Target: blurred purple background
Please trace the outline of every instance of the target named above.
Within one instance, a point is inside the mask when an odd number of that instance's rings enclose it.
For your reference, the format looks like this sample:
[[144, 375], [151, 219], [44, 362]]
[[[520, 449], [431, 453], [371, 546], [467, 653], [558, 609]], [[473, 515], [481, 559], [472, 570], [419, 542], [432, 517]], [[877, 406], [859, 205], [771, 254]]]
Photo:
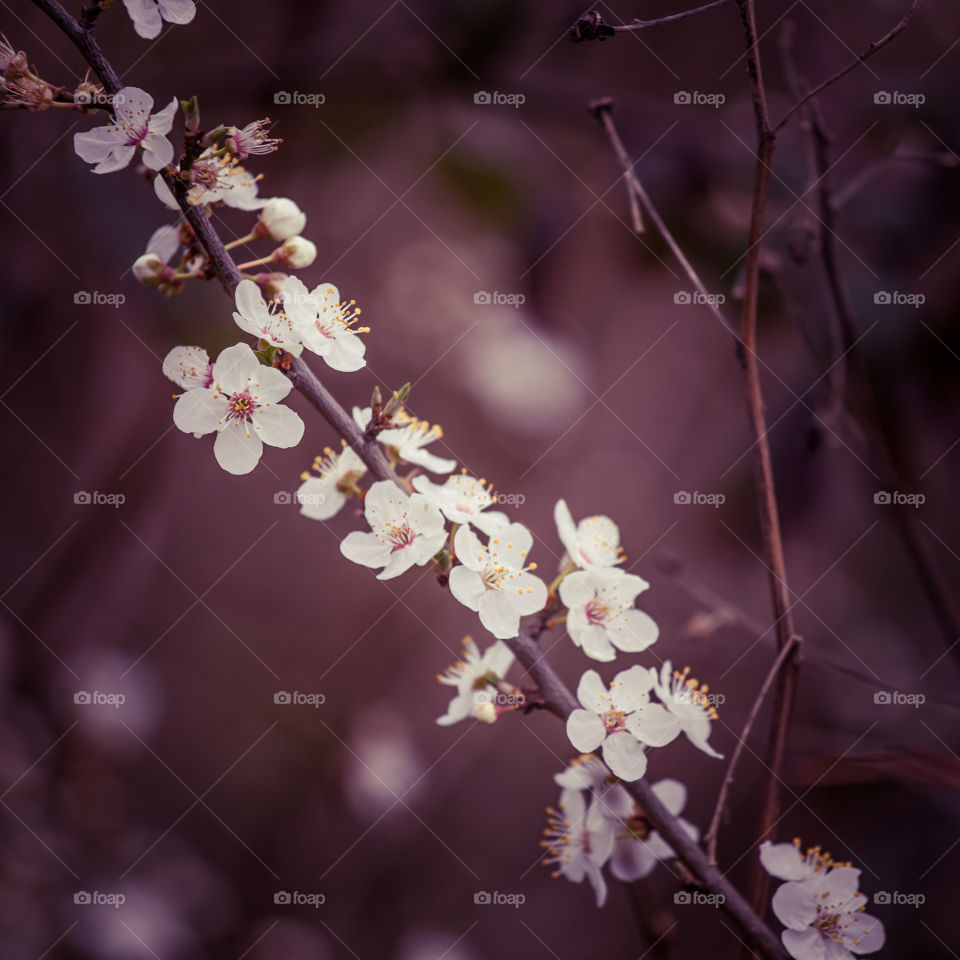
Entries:
[[[360, 524], [354, 504], [324, 525], [275, 500], [335, 437], [299, 396], [289, 400], [308, 424], [299, 448], [267, 451], [253, 475], [232, 478], [215, 465], [210, 437], [197, 441], [175, 429], [160, 360], [176, 343], [200, 343], [213, 355], [239, 338], [220, 287], [193, 283], [172, 302], [136, 284], [128, 269], [167, 214], [134, 172], [96, 178], [73, 152], [72, 133], [101, 124], [103, 115], [3, 113], [0, 164], [3, 229], [3, 429], [7, 454], [0, 657], [0, 943], [7, 958], [361, 958], [636, 957], [646, 950], [625, 891], [614, 882], [607, 907], [538, 864], [545, 807], [558, 799], [552, 777], [575, 752], [549, 715], [507, 716], [492, 728], [434, 726], [449, 698], [433, 677], [456, 658], [465, 632], [487, 644], [482, 626], [421, 568], [386, 584], [340, 558], [337, 540]], [[753, 128], [735, 6], [601, 44], [569, 44], [576, 6], [526, 2], [203, 3], [193, 24], [141, 41], [119, 2], [101, 17], [100, 40], [122, 78], [156, 97], [199, 95], [204, 127], [272, 117], [282, 150], [253, 164], [264, 196], [292, 196], [303, 208], [320, 255], [303, 280], [330, 280], [365, 310], [369, 367], [350, 376], [312, 365], [347, 407], [412, 380], [411, 410], [445, 428], [441, 452], [526, 502], [510, 514], [535, 531], [534, 557], [550, 575], [560, 554], [551, 512], [562, 495], [577, 517], [603, 511], [620, 523], [630, 569], [652, 582], [641, 604], [661, 625], [661, 640], [638, 662], [687, 664], [725, 700], [712, 740], [728, 757], [772, 656], [768, 591], [757, 528], [748, 432], [732, 340], [703, 306], [674, 302], [690, 285], [653, 229], [634, 237], [616, 159], [585, 103], [606, 94], [646, 188], [731, 321], [751, 199]], [[855, 424], [830, 417], [830, 333], [805, 190], [805, 144], [795, 119], [777, 151], [761, 308], [761, 353], [788, 567], [805, 658], [787, 765], [780, 838], [820, 844], [863, 869], [862, 890], [924, 895], [923, 906], [871, 906], [887, 927], [886, 957], [945, 957], [960, 940], [953, 895], [960, 830], [956, 651], [933, 616]], [[841, 259], [857, 315], [858, 349], [880, 395], [882, 426], [911, 492], [925, 495], [912, 524], [952, 596], [958, 576], [958, 196], [960, 9], [942, 0], [925, 4], [902, 36], [820, 99], [834, 142], [836, 193], [863, 180], [838, 211]], [[777, 41], [785, 19], [795, 24], [798, 68], [812, 83], [831, 74], [901, 17], [905, 1], [758, 5], [772, 115], [791, 105]], [[677, 881], [662, 867], [649, 879], [676, 957], [737, 957], [740, 946], [722, 912], [672, 903]], [[767, 711], [743, 760], [720, 845], [721, 865], [744, 885], [752, 865]], [[4, 9], [3, 31], [48, 80], [70, 87], [85, 71], [76, 51], [28, 2]], [[651, 756], [649, 778], [678, 777], [690, 786], [686, 816], [705, 830], [725, 767], [681, 741]], [[558, 630], [542, 643], [571, 685], [588, 664]], [[682, 6], [600, 7], [611, 24], [682, 10]], [[228, 239], [248, 232], [252, 217], [221, 208], [214, 221]], [[522, 908], [473, 904], [479, 890], [524, 894]], [[322, 707], [274, 704], [279, 690], [324, 694]], [[123, 907], [74, 904], [78, 891], [124, 894]], [[322, 907], [274, 904], [278, 890], [324, 895]], [[721, 507], [674, 503], [679, 490], [724, 494]], [[122, 706], [75, 704], [77, 691], [123, 693]], [[121, 307], [74, 304], [78, 290], [125, 296]], [[674, 103], [677, 91], [724, 94], [721, 107]], [[874, 103], [877, 91], [925, 94], [922, 106]], [[279, 91], [325, 95], [319, 107], [275, 104]], [[74, 503], [78, 491], [124, 494], [122, 506]], [[477, 91], [524, 95], [522, 106], [474, 103]], [[874, 702], [880, 691], [925, 695], [921, 707]], [[879, 291], [925, 295], [921, 306], [874, 303]], [[526, 298], [520, 306], [475, 303], [479, 291]]]

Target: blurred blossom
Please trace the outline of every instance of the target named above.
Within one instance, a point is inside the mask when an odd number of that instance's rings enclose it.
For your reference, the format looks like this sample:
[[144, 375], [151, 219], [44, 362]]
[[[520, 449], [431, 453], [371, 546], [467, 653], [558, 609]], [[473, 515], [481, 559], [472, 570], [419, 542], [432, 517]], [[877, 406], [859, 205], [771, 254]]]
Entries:
[[355, 813], [362, 818], [374, 821], [395, 806], [402, 811], [403, 805], [397, 802], [399, 797], [408, 805], [426, 788], [425, 764], [411, 737], [406, 724], [399, 714], [383, 709], [364, 717], [358, 723], [349, 741], [350, 752], [345, 779], [346, 796]]
[[406, 933], [401, 940], [395, 956], [396, 960], [479, 960], [479, 954], [470, 947], [461, 933], [445, 932], [416, 927]]

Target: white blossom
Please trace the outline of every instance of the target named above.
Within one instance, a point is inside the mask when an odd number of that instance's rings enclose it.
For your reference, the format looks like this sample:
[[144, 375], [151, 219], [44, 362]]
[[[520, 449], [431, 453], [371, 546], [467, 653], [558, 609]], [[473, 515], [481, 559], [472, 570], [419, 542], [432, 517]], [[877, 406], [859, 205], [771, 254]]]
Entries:
[[470, 716], [476, 716], [479, 710], [490, 703], [489, 689], [503, 680], [514, 660], [514, 655], [502, 641], [498, 641], [488, 648], [481, 656], [475, 642], [467, 635], [463, 640], [464, 659], [449, 667], [445, 673], [438, 675], [438, 680], [443, 684], [456, 687], [457, 693], [450, 703], [445, 715], [437, 719], [437, 724], [445, 726], [458, 722]]
[[415, 476], [412, 481], [414, 487], [433, 501], [450, 521], [457, 524], [469, 524], [489, 536], [509, 522], [506, 514], [501, 511], [486, 510], [495, 501], [484, 481], [468, 475], [464, 469], [462, 473], [451, 475], [443, 485], [436, 484], [424, 475]]
[[197, 346], [177, 346], [170, 350], [162, 363], [162, 371], [164, 375], [184, 389], [189, 390], [198, 388], [205, 389], [210, 387], [214, 379], [213, 366], [205, 349]]
[[[402, 406], [393, 414], [392, 421], [395, 426], [379, 431], [376, 437], [399, 459], [438, 474], [450, 473], [456, 465], [456, 461], [436, 456], [424, 448], [435, 440], [442, 438], [443, 432], [439, 424], [431, 424], [413, 417]], [[353, 418], [361, 430], [365, 430], [371, 419], [372, 413], [370, 407], [365, 408], [353, 407]]]
[[623, 558], [618, 527], [606, 516], [594, 516], [586, 518], [575, 524], [566, 502], [560, 499], [555, 506], [554, 517], [560, 539], [568, 556], [574, 565], [581, 568], [598, 567], [611, 567], [622, 562]]
[[308, 472], [302, 475], [302, 483], [295, 494], [303, 515], [316, 520], [327, 520], [336, 515], [345, 503], [355, 482], [366, 473], [366, 466], [357, 453], [349, 446], [344, 446], [339, 454], [329, 448], [324, 449], [324, 456], [316, 458], [312, 468], [319, 476], [311, 476]]
[[272, 345], [283, 349], [295, 357], [302, 353], [303, 346], [291, 320], [283, 308], [282, 302], [273, 301], [268, 305], [261, 293], [259, 286], [252, 280], [244, 279], [236, 286], [235, 299], [237, 310], [233, 315], [235, 321], [240, 328], [253, 336], [266, 340]]
[[370, 487], [365, 496], [365, 517], [372, 530], [368, 533], [353, 531], [341, 543], [341, 553], [352, 561], [372, 568], [383, 568], [377, 579], [389, 579], [400, 575], [412, 566], [427, 564], [443, 545], [446, 538], [443, 516], [438, 509], [420, 494], [407, 495], [391, 481], [379, 481]]
[[295, 336], [305, 347], [323, 358], [332, 369], [342, 372], [353, 372], [365, 366], [365, 345], [357, 333], [368, 331], [362, 327], [354, 329], [353, 325], [362, 312], [355, 305], [356, 301], [341, 301], [338, 289], [330, 283], [321, 283], [311, 291], [296, 277], [291, 276], [284, 283], [282, 301], [283, 308], [290, 320]]
[[650, 702], [649, 693], [655, 682], [653, 671], [638, 665], [617, 674], [608, 689], [603, 684], [596, 671], [588, 670], [582, 675], [576, 694], [582, 708], [573, 711], [568, 718], [566, 727], [568, 738], [577, 750], [588, 753], [601, 746], [604, 762], [621, 780], [630, 781], [642, 778], [648, 766], [644, 746], [659, 747], [671, 742], [679, 732], [678, 723], [664, 707]]
[[276, 241], [281, 242], [302, 233], [306, 223], [306, 216], [292, 199], [279, 197], [270, 199], [264, 206], [259, 216], [259, 231]]
[[135, 30], [140, 37], [147, 39], [156, 38], [159, 34], [164, 20], [172, 24], [181, 25], [189, 24], [195, 18], [196, 8], [194, 0], [123, 0], [126, 9], [134, 24]]
[[299, 235], [295, 235], [284, 241], [281, 247], [274, 251], [272, 258], [282, 265], [294, 269], [302, 269], [311, 265], [317, 257], [317, 248], [313, 242]]
[[222, 351], [212, 368], [212, 381], [209, 386], [189, 389], [179, 397], [173, 411], [174, 422], [180, 430], [200, 436], [216, 431], [214, 454], [221, 467], [231, 474], [245, 474], [254, 469], [262, 454], [263, 443], [282, 448], [295, 446], [302, 437], [304, 425], [298, 414], [278, 402], [290, 392], [292, 384], [279, 370], [261, 365], [248, 345], [239, 343]]
[[634, 599], [650, 585], [640, 577], [615, 568], [592, 567], [568, 574], [561, 582], [559, 588], [560, 601], [568, 608], [566, 627], [571, 639], [592, 659], [606, 661], [615, 659], [616, 651], [639, 652], [653, 644], [659, 636], [659, 627], [649, 615], [634, 608]]
[[470, 609], [478, 612], [482, 625], [499, 639], [506, 639], [518, 636], [520, 617], [540, 611], [546, 603], [548, 591], [543, 581], [529, 572], [535, 565], [526, 563], [533, 540], [531, 533], [522, 524], [512, 523], [498, 528], [487, 545], [483, 545], [468, 526], [461, 526], [455, 535], [454, 546], [459, 564], [450, 571], [449, 584], [452, 595]]
[[153, 170], [160, 170], [172, 162], [174, 155], [173, 146], [166, 136], [172, 128], [177, 102], [176, 97], [161, 111], [152, 115], [154, 99], [138, 87], [124, 87], [115, 96], [113, 105], [114, 117], [107, 125], [74, 135], [75, 152], [86, 162], [94, 164], [93, 172], [99, 174], [112, 172], [128, 167], [138, 148], [143, 150], [143, 164]]
[[717, 718], [717, 711], [708, 698], [708, 688], [689, 676], [689, 666], [682, 671], [673, 671], [671, 662], [667, 660], [662, 666], [659, 681], [656, 685], [657, 696], [676, 720], [689, 741], [709, 756], [720, 759], [724, 756], [709, 745], [708, 740], [711, 730], [711, 721]]

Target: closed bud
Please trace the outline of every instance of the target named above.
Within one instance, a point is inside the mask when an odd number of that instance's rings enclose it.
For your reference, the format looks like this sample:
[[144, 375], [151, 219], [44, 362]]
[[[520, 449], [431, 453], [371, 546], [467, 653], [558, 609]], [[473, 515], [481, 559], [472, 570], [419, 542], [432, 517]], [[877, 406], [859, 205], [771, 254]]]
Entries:
[[304, 268], [310, 266], [316, 258], [317, 252], [316, 246], [310, 241], [300, 235], [292, 237], [273, 253], [273, 259], [286, 266], [296, 269]]
[[156, 286], [167, 270], [167, 266], [161, 258], [155, 253], [146, 253], [137, 259], [132, 268], [133, 275], [140, 282], [149, 286]]
[[301, 233], [306, 224], [306, 216], [300, 209], [295, 202], [287, 198], [274, 198], [269, 200], [260, 213], [257, 232], [263, 236], [268, 236], [277, 241], [285, 241]]
[[288, 274], [281, 272], [263, 272], [256, 275], [254, 279], [260, 289], [263, 296], [266, 301], [277, 299], [282, 291], [285, 283], [288, 278]]

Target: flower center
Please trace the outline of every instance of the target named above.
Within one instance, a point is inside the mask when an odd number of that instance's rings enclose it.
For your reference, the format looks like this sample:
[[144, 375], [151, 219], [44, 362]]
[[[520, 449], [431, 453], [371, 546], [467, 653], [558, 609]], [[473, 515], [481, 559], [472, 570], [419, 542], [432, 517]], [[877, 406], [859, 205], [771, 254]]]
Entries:
[[610, 613], [610, 609], [599, 596], [594, 596], [586, 605], [585, 612], [588, 622], [592, 625], [602, 625], [607, 619]]
[[228, 401], [227, 406], [227, 419], [240, 421], [249, 423], [252, 419], [253, 413], [257, 410], [258, 405], [248, 392], [244, 392], [233, 394]]
[[605, 728], [608, 733], [612, 733], [625, 729], [626, 712], [612, 708], [601, 714], [601, 719]]
[[386, 533], [394, 551], [402, 549], [412, 544], [417, 536], [416, 532], [407, 524], [388, 526]]

